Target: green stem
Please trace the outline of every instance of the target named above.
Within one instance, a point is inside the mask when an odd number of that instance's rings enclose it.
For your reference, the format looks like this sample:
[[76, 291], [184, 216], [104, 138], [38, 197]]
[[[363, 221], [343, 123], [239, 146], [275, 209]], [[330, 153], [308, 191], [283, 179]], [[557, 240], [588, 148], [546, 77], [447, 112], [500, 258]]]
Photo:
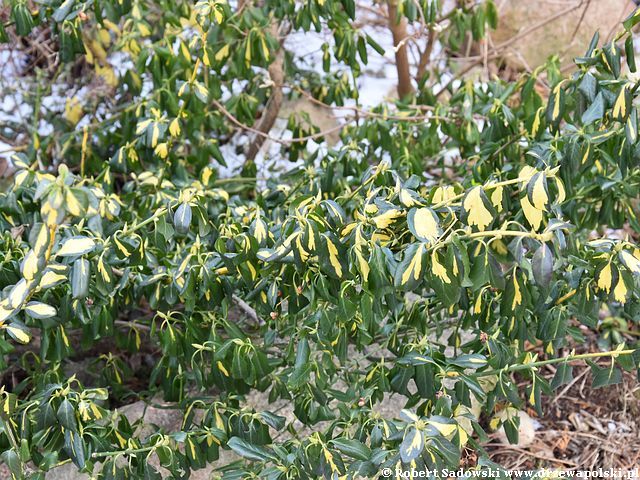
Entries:
[[[512, 179], [480, 186], [485, 190], [489, 190], [494, 189], [500, 187], [507, 186], [523, 182], [525, 180], [518, 178]], [[431, 206], [432, 209], [437, 209], [448, 205], [456, 201], [461, 199], [465, 196], [467, 192], [454, 196], [437, 204]]]
[[346, 197], [347, 201], [352, 199], [357, 195], [360, 190], [374, 181], [377, 175], [373, 175], [367, 179], [364, 183], [362, 183], [354, 190], [348, 195]]
[[262, 180], [255, 177], [234, 177], [230, 178], [227, 178], [214, 180], [214, 185], [223, 185], [231, 183], [255, 183], [259, 180]]
[[9, 421], [6, 423], [4, 418], [0, 417], [0, 422], [6, 435], [8, 439], [10, 444], [17, 454], [20, 452], [20, 447], [17, 441]]
[[636, 349], [630, 349], [628, 350], [622, 350], [601, 352], [572, 355], [529, 363], [512, 365], [501, 369], [483, 371], [472, 375], [475, 378], [495, 375], [502, 373], [533, 369], [541, 366], [566, 362], [603, 357], [616, 357], [622, 355], [629, 355], [635, 353]]
[[126, 450], [117, 451], [97, 452], [93, 453], [92, 456], [94, 458], [100, 458], [113, 456], [120, 455], [131, 455], [139, 453], [143, 453], [148, 452], [156, 448], [155, 444], [154, 446], [142, 447], [142, 448]]
[[126, 230], [126, 233], [132, 233], [153, 222], [157, 219], [164, 215], [168, 212], [168, 208], [162, 207], [155, 212], [152, 216]]
[[518, 237], [528, 237], [535, 238], [539, 236], [539, 234], [532, 232], [526, 232], [511, 230], [490, 230], [486, 231], [475, 232], [463, 236], [469, 238], [476, 238], [488, 236], [491, 237], [509, 236]]

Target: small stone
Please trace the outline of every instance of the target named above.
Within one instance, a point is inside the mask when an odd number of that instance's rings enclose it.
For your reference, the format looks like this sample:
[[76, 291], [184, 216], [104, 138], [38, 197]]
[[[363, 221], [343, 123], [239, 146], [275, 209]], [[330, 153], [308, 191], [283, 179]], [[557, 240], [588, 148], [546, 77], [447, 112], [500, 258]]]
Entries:
[[[522, 448], [530, 446], [535, 439], [536, 422], [525, 412], [510, 407], [497, 413], [494, 419], [498, 419], [503, 422], [512, 416], [517, 416], [521, 420], [518, 428], [519, 437], [516, 446]], [[496, 433], [497, 437], [501, 443], [510, 444], [503, 426], [500, 426]]]

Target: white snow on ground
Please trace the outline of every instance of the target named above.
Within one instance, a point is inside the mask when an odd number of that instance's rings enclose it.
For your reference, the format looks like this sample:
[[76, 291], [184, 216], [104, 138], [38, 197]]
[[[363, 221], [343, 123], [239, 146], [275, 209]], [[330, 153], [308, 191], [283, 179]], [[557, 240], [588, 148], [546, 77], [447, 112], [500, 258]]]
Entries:
[[2, 93], [0, 96], [0, 158], [4, 158], [8, 160], [15, 152], [12, 145], [1, 140], [11, 133], [10, 124], [23, 124], [28, 121], [32, 114], [32, 108], [25, 100], [19, 88], [21, 84], [17, 78], [20, 66], [27, 61], [19, 52], [10, 50], [7, 47], [0, 49], [0, 90]]

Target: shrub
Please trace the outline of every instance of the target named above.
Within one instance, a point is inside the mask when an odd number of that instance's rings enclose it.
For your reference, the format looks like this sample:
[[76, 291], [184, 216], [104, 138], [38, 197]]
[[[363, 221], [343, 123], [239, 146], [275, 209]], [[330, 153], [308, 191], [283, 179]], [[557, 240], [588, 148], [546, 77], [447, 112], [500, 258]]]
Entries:
[[[636, 326], [640, 251], [636, 244], [638, 183], [637, 84], [621, 71], [635, 72], [631, 30], [640, 17], [632, 14], [615, 40], [600, 46], [597, 34], [572, 75], [564, 79], [555, 60], [513, 82], [447, 82], [448, 61], [405, 83], [398, 58], [401, 100], [368, 110], [358, 106], [357, 80], [369, 58], [384, 51], [366, 29], [354, 26], [356, 6], [351, 0], [228, 5], [218, 1], [180, 2], [54, 2], [34, 11], [22, 0], [14, 2], [2, 35], [28, 35], [33, 28], [50, 27], [63, 62], [87, 62], [115, 88], [109, 111], [85, 122], [88, 105], [70, 106], [49, 137], [33, 132], [29, 148], [13, 157], [13, 185], [0, 196], [2, 264], [0, 314], [2, 368], [21, 379], [1, 389], [2, 457], [15, 478], [43, 478], [44, 472], [70, 459], [81, 471], [96, 471], [100, 478], [161, 478], [153, 458], [174, 478], [185, 478], [230, 448], [244, 459], [226, 469], [225, 478], [375, 477], [386, 467], [458, 467], [464, 451], [477, 451], [479, 469], [492, 465], [481, 447], [485, 424], [469, 411], [475, 401], [489, 416], [499, 409], [532, 407], [542, 414], [541, 397], [571, 380], [574, 360], [589, 361], [596, 388], [621, 381], [621, 369], [637, 370], [638, 354], [617, 329], [600, 339], [603, 351], [574, 351], [589, 331], [597, 331], [602, 308]], [[305, 97], [352, 112], [339, 127], [340, 141], [334, 148], [322, 141], [327, 134], [305, 119], [293, 114], [280, 154], [301, 164], [283, 175], [261, 180], [255, 173], [255, 161], [272, 126], [273, 107], [287, 95]], [[446, 13], [436, 1], [389, 3], [394, 37], [407, 20], [420, 24], [449, 49], [457, 49], [469, 29], [478, 40], [496, 21], [492, 0]], [[157, 391], [185, 415], [179, 432], [152, 427], [143, 434], [116, 409], [130, 397], [151, 399]], [[324, 74], [308, 70], [283, 43], [285, 32], [330, 29], [333, 42], [323, 44]], [[225, 161], [222, 147], [242, 130], [249, 134], [243, 175], [223, 179], [216, 168]], [[300, 431], [274, 411], [253, 411], [245, 397], [255, 391], [268, 392], [269, 401], [286, 400], [305, 429]], [[155, 361], [144, 388], [132, 388], [129, 356], [146, 351]], [[64, 366], [72, 355], [95, 359], [100, 374], [86, 386]], [[391, 419], [377, 413], [377, 405], [392, 393], [406, 397], [406, 406]], [[119, 76], [109, 68], [106, 52], [126, 52], [132, 63]], [[518, 416], [502, 421], [509, 439], [517, 441]], [[547, 379], [539, 367], [554, 363], [556, 376]], [[607, 232], [624, 227], [629, 235], [616, 239]], [[535, 86], [548, 85], [548, 99]]]

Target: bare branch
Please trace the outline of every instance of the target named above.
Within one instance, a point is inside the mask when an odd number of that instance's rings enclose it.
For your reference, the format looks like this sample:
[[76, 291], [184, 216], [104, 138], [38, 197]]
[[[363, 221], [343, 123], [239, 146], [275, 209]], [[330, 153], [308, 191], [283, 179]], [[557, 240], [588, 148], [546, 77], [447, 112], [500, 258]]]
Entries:
[[286, 139], [275, 137], [258, 129], [242, 123], [217, 100], [213, 99], [212, 104], [228, 119], [235, 125], [241, 129], [250, 132], [263, 139], [263, 141], [268, 140], [287, 146], [297, 143], [303, 143], [310, 140], [315, 140], [330, 134], [341, 130], [354, 120], [353, 118], [347, 119], [346, 122], [326, 130], [301, 137], [297, 137]]
[[248, 304], [245, 301], [235, 294], [233, 294], [232, 298], [234, 302], [255, 324], [261, 326], [265, 324], [265, 321], [259, 317], [256, 311]]

